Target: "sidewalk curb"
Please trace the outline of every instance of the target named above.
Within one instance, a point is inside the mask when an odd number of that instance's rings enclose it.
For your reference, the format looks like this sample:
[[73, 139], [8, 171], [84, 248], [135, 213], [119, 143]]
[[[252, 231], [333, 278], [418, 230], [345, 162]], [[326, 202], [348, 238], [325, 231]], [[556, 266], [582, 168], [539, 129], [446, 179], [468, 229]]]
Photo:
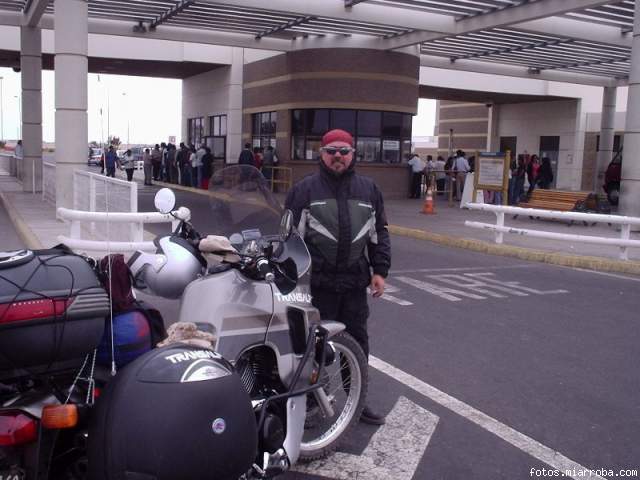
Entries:
[[11, 202], [7, 197], [4, 192], [0, 191], [0, 202], [4, 207], [18, 235], [28, 249], [35, 250], [43, 249], [44, 247], [25, 221], [23, 219]]
[[581, 268], [598, 271], [622, 273], [640, 275], [640, 261], [625, 261], [598, 257], [573, 255], [536, 250], [527, 248], [507, 245], [499, 245], [478, 240], [444, 235], [417, 229], [408, 228], [389, 224], [388, 229], [390, 233], [420, 240], [425, 240], [446, 246], [466, 249], [483, 253], [517, 258], [522, 260], [539, 262], [575, 268]]

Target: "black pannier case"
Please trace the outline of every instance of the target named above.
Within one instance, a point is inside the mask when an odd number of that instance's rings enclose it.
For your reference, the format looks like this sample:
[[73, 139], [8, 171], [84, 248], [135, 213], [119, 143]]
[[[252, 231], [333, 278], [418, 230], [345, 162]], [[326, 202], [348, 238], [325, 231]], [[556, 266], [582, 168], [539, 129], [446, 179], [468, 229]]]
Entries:
[[109, 299], [87, 259], [62, 248], [52, 250], [5, 252], [0, 253], [0, 381], [29, 374], [53, 373], [81, 366], [85, 356], [93, 351], [100, 342], [105, 327], [105, 318], [109, 313]]

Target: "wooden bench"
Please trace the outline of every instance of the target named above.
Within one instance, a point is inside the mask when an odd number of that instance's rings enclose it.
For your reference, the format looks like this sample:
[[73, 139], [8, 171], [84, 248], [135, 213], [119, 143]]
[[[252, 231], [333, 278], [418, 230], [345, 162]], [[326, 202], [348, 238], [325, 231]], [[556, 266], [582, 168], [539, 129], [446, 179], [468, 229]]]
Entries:
[[519, 203], [518, 206], [524, 208], [535, 208], [548, 210], [569, 211], [573, 210], [577, 201], [585, 201], [590, 192], [582, 191], [573, 192], [571, 191], [536, 189], [534, 189], [528, 201]]

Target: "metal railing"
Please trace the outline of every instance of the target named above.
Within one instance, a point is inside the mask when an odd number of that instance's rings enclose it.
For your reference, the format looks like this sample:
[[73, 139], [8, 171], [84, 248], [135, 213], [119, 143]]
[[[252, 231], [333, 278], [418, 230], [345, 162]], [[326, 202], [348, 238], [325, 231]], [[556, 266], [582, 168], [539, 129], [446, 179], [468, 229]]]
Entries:
[[[152, 241], [144, 241], [144, 224], [171, 223], [172, 229], [176, 229], [181, 219], [190, 220], [190, 213], [189, 209], [182, 207], [172, 214], [164, 214], [153, 212], [92, 212], [62, 208], [57, 208], [57, 214], [59, 218], [70, 221], [70, 236], [58, 235], [58, 240], [74, 250], [85, 251], [92, 251], [120, 253], [132, 252], [138, 250], [155, 252], [157, 247]], [[83, 222], [94, 224], [102, 224], [106, 226], [107, 235], [105, 240], [93, 240], [82, 238]], [[124, 225], [131, 233], [131, 241], [111, 241], [110, 238], [123, 238], [113, 234], [115, 225]]]
[[42, 161], [42, 200], [55, 205], [56, 201], [56, 164], [54, 163]]
[[[473, 210], [492, 212], [496, 215], [496, 225], [472, 221], [465, 221], [466, 226], [495, 232], [495, 243], [503, 244], [504, 233], [533, 237], [595, 244], [616, 246], [620, 248], [620, 259], [628, 261], [628, 247], [635, 247], [640, 248], [640, 240], [630, 239], [631, 226], [640, 226], [640, 218], [614, 215], [584, 213], [546, 210], [474, 203], [467, 203], [466, 207]], [[534, 217], [597, 223], [617, 224], [621, 226], [620, 238], [571, 234], [525, 229], [505, 226], [504, 221], [505, 214], [524, 215]]]
[[16, 164], [15, 155], [12, 153], [0, 153], [0, 170], [1, 170], [10, 176], [16, 176]]

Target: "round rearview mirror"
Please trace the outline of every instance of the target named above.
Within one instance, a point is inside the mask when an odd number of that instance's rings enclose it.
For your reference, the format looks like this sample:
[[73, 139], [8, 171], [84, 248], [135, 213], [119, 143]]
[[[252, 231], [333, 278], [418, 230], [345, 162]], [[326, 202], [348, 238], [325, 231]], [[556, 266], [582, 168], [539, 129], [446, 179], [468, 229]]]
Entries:
[[292, 211], [288, 209], [284, 211], [281, 219], [279, 233], [280, 237], [283, 242], [287, 241], [291, 235], [293, 231], [293, 215]]
[[167, 188], [161, 188], [156, 194], [154, 199], [154, 203], [155, 207], [160, 213], [165, 214], [172, 212], [175, 206], [176, 202], [176, 198], [174, 193], [171, 189]]

